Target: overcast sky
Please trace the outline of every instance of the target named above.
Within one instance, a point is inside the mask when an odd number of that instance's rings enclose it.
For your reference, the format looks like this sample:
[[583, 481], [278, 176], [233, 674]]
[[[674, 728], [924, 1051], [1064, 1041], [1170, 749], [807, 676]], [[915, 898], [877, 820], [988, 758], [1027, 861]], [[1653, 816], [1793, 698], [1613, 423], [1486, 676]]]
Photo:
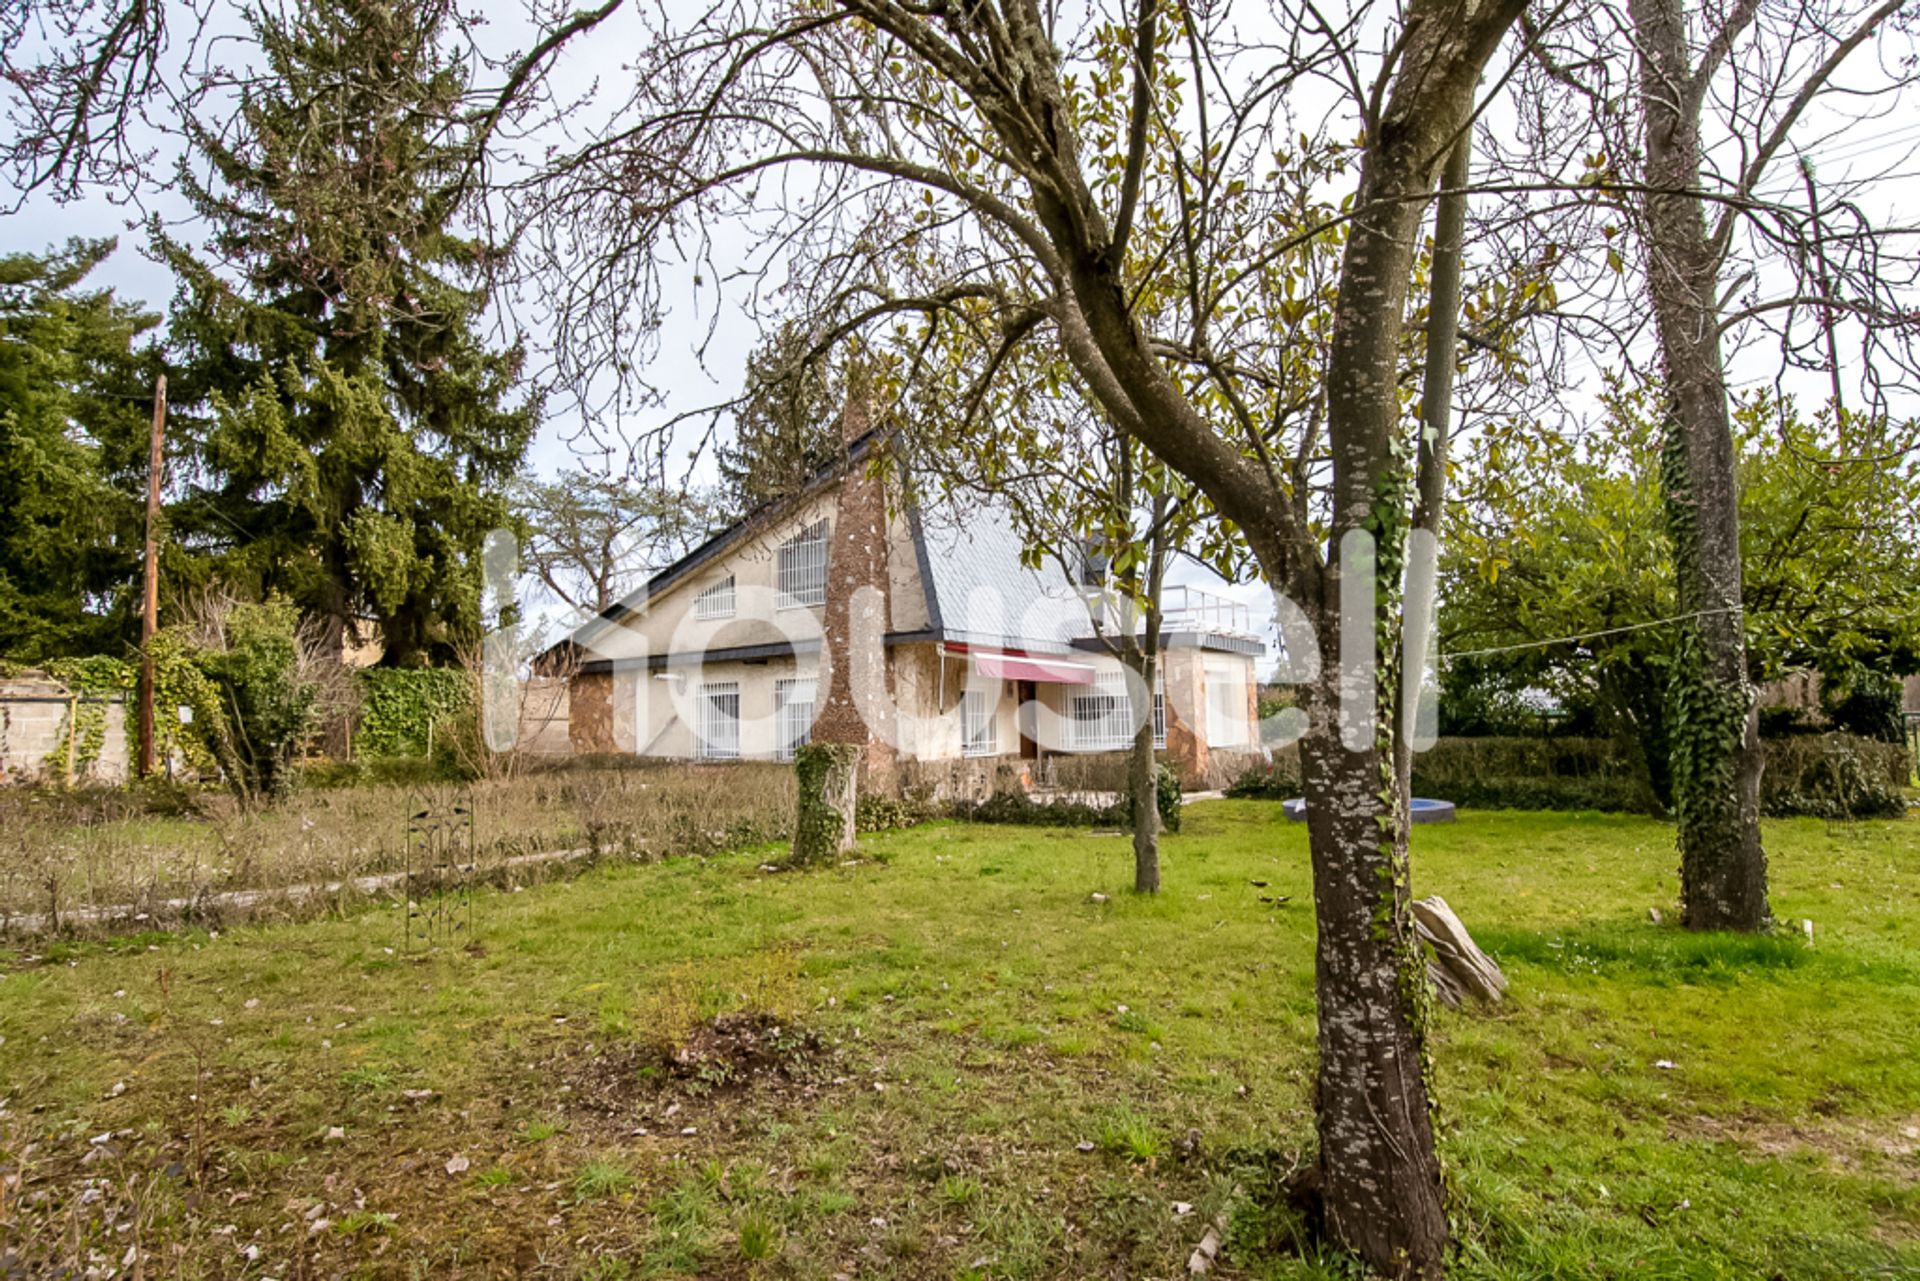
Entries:
[[[724, 399], [736, 391], [755, 336], [752, 326], [708, 313], [716, 297], [711, 289], [695, 290], [690, 269], [672, 268], [669, 313], [656, 357], [644, 373], [648, 382], [667, 391], [666, 403], [620, 425], [618, 434], [635, 435], [672, 414]], [[164, 313], [174, 288], [168, 272], [143, 254], [145, 235], [137, 224], [142, 211], [96, 196], [63, 205], [36, 195], [6, 219], [5, 243], [10, 251], [36, 252], [74, 237], [119, 236], [120, 249], [90, 280]], [[1899, 223], [1920, 221], [1920, 116], [1896, 114], [1869, 127], [1820, 140], [1811, 151], [1823, 181], [1877, 177], [1858, 197], [1869, 210]], [[634, 47], [635, 33], [613, 26], [567, 52], [563, 71], [568, 84], [583, 86], [598, 77], [611, 86], [623, 77], [624, 51]], [[571, 463], [569, 442], [579, 436], [580, 418], [556, 401], [556, 412], [542, 427], [529, 460], [536, 471], [549, 475]], [[1732, 372], [1737, 384], [1770, 386], [1778, 358], [1764, 349], [1733, 353]], [[172, 220], [185, 215], [181, 201], [160, 189], [176, 153], [160, 139], [161, 152], [144, 205]], [[1270, 618], [1271, 608], [1258, 586], [1229, 587], [1191, 565], [1174, 576], [1179, 581], [1210, 584], [1253, 604], [1260, 619]], [[667, 475], [701, 485], [713, 479], [711, 458], [702, 458], [690, 471], [683, 460], [667, 467]], [[1790, 162], [1782, 165], [1763, 187], [1763, 194], [1789, 196], [1799, 180]], [[511, 43], [517, 35], [511, 23], [496, 23], [488, 38]], [[1582, 359], [1574, 367], [1590, 384], [1597, 381], [1596, 361]], [[537, 347], [544, 339], [535, 320], [530, 336]], [[1822, 135], [1817, 119], [1808, 128], [1810, 138]], [[9, 205], [15, 194], [0, 184]], [[706, 341], [704, 360], [695, 347]], [[529, 313], [515, 311], [516, 322]], [[181, 228], [191, 238], [191, 224]]]

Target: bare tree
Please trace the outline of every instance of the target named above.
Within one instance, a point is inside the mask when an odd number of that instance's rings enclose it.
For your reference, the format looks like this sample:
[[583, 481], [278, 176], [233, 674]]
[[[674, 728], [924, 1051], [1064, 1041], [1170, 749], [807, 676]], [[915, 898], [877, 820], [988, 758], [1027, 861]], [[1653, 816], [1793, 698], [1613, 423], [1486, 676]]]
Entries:
[[[1057, 361], [1117, 429], [1196, 485], [1316, 628], [1326, 660], [1303, 692], [1310, 725], [1303, 745], [1318, 916], [1320, 1194], [1332, 1238], [1394, 1276], [1437, 1275], [1449, 1238], [1424, 1073], [1422, 967], [1408, 919], [1406, 824], [1396, 794], [1400, 566], [1413, 502], [1414, 439], [1401, 388], [1418, 373], [1405, 324], [1425, 217], [1446, 158], [1471, 125], [1483, 72], [1522, 5], [1415, 2], [1393, 16], [1363, 8], [1336, 28], [1311, 5], [1278, 8], [1269, 42], [1234, 35], [1226, 13], [1138, 3], [1118, 23], [1096, 14], [1074, 30], [1033, 0], [924, 8], [876, 0], [729, 6], [690, 17], [646, 16], [632, 88], [591, 142], [548, 167], [524, 203], [552, 270], [572, 261], [565, 301], [604, 318], [659, 314], [664, 254], [710, 258], [719, 228], [754, 227], [757, 241], [731, 282], [747, 314], [818, 316], [823, 343], [857, 336], [892, 358], [886, 374], [904, 385], [945, 387], [961, 406], [978, 401], [1029, 346]], [[1349, 114], [1302, 133], [1288, 97], [1307, 82], [1335, 85]], [[1312, 193], [1359, 174], [1344, 208]], [[1314, 393], [1297, 396], [1300, 368], [1319, 375]]]
[[[1777, 174], [1786, 157], [1895, 110], [1906, 99], [1915, 64], [1889, 43], [1900, 0], [1825, 0], [1809, 5], [1771, 0], [1727, 0], [1694, 8], [1669, 0], [1629, 0], [1571, 8], [1557, 27], [1528, 28], [1533, 50], [1518, 146], [1501, 157], [1537, 184], [1502, 210], [1510, 225], [1528, 225], [1539, 240], [1589, 253], [1586, 303], [1564, 303], [1559, 311], [1613, 359], [1635, 363], [1644, 336], [1656, 359], [1640, 377], [1661, 387], [1666, 406], [1663, 480], [1680, 609], [1668, 713], [1685, 923], [1695, 929], [1759, 929], [1769, 922], [1766, 863], [1757, 814], [1762, 756], [1748, 656], [1727, 349], [1769, 350], [1768, 377], [1784, 392], [1795, 370], [1817, 370], [1859, 463], [1873, 466], [1892, 447], [1881, 429], [1894, 398], [1920, 391], [1913, 341], [1920, 330], [1911, 302], [1920, 271], [1910, 230], [1871, 218], [1856, 182], [1822, 192], [1805, 152], [1799, 174]], [[1849, 368], [1839, 350], [1842, 337], [1857, 344]], [[1857, 382], [1854, 411], [1846, 408], [1848, 377]], [[1610, 46], [1632, 51], [1630, 60], [1605, 55]], [[1564, 259], [1555, 271], [1572, 276], [1580, 270]]]
[[645, 574], [679, 557], [712, 526], [716, 505], [701, 493], [637, 477], [572, 470], [552, 480], [522, 479], [511, 491], [514, 515], [526, 528], [521, 550], [526, 566], [562, 603], [586, 613], [598, 614], [613, 605]]
[[[669, 309], [667, 263], [691, 264], [694, 284], [770, 330], [791, 316], [816, 317], [821, 343], [859, 340], [883, 358], [882, 377], [978, 406], [1024, 352], [1055, 368], [1123, 434], [1197, 489], [1316, 632], [1321, 656], [1301, 696], [1316, 912], [1319, 1043], [1317, 1190], [1329, 1235], [1382, 1273], [1413, 1278], [1441, 1272], [1449, 1236], [1425, 1070], [1424, 965], [1411, 928], [1400, 701], [1400, 579], [1415, 502], [1416, 430], [1402, 400], [1421, 369], [1408, 319], [1424, 257], [1421, 229], [1447, 157], [1473, 126], [1483, 74], [1523, 8], [1522, 0], [1409, 0], [1330, 16], [1311, 0], [1247, 8], [1140, 0], [1066, 14], [1038, 0], [920, 4], [888, 0], [738, 0], [701, 9], [637, 3], [619, 43], [640, 52], [611, 102], [560, 102], [553, 71], [582, 32], [609, 39], [619, 1], [547, 22], [480, 126], [526, 130], [543, 108], [564, 107], [563, 137], [586, 141], [541, 159], [511, 193], [525, 263], [553, 288], [565, 364], [619, 371], [659, 338]], [[34, 156], [65, 165], [54, 128]]]

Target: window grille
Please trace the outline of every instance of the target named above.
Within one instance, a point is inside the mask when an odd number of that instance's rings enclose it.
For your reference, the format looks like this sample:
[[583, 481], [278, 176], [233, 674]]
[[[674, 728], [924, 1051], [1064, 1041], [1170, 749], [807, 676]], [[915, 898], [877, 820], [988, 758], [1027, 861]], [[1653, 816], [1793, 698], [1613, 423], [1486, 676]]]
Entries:
[[816, 682], [813, 678], [781, 679], [775, 684], [775, 702], [777, 726], [779, 737], [777, 752], [779, 759], [790, 760], [798, 747], [810, 742], [816, 704]]
[[780, 546], [777, 553], [777, 586], [783, 608], [820, 605], [825, 603], [828, 565], [827, 522], [822, 520], [808, 527]]
[[1070, 748], [1081, 751], [1117, 750], [1131, 746], [1132, 728], [1125, 674], [1121, 672], [1102, 672], [1097, 674], [1091, 692], [1074, 695], [1070, 705]]
[[1156, 749], [1165, 749], [1167, 742], [1167, 723], [1164, 669], [1156, 664], [1156, 674], [1155, 689], [1153, 696], [1153, 741]]
[[962, 697], [963, 720], [963, 751], [965, 756], [974, 757], [997, 755], [997, 726], [994, 703], [984, 691], [968, 691]]
[[734, 616], [736, 609], [735, 577], [729, 574], [726, 578], [701, 591], [696, 598], [695, 615], [697, 619], [706, 620], [728, 618]]
[[700, 738], [700, 757], [707, 759], [737, 759], [740, 754], [739, 719], [740, 705], [739, 687], [737, 682], [703, 684], [701, 690], [699, 734]]

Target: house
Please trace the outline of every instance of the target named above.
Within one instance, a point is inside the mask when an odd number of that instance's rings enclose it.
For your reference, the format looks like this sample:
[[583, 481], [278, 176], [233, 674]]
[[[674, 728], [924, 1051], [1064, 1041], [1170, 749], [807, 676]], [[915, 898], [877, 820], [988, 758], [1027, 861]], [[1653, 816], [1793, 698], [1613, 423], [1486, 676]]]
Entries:
[[[809, 739], [860, 744], [869, 785], [956, 794], [1052, 780], [1061, 758], [1127, 751], [1135, 728], [1125, 669], [1093, 625], [1109, 606], [1058, 568], [1028, 569], [1009, 513], [993, 505], [935, 513], [902, 502], [865, 466], [876, 435], [867, 432], [796, 496], [719, 533], [571, 636], [568, 732], [573, 750], [703, 760], [784, 759]], [[1175, 590], [1165, 619], [1160, 679], [1151, 702], [1157, 741], [1188, 786], [1217, 786], [1243, 772], [1258, 753], [1255, 664], [1264, 647], [1252, 632], [1243, 606], [1194, 590]]]

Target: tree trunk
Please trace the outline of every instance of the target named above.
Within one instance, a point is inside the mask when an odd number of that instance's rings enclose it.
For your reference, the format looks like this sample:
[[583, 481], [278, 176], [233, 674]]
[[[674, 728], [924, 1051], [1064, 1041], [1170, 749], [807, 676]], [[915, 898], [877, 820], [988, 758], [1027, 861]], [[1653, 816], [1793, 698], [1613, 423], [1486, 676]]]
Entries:
[[[1157, 665], [1157, 644], [1150, 649], [1130, 643], [1127, 647], [1128, 664], [1140, 677], [1148, 694], [1148, 714], [1135, 729], [1129, 764], [1129, 787], [1135, 872], [1135, 893], [1156, 894], [1160, 888], [1159, 838], [1162, 827], [1158, 807], [1158, 782], [1151, 700]], [[1148, 626], [1154, 629], [1158, 624], [1158, 613], [1149, 613]]]
[[1719, 252], [1710, 240], [1698, 196], [1700, 91], [1693, 81], [1685, 12], [1678, 0], [1632, 0], [1629, 10], [1641, 48], [1641, 95], [1646, 147], [1645, 245], [1649, 290], [1666, 382], [1667, 412], [1662, 460], [1663, 493], [1673, 547], [1679, 612], [1692, 617], [1681, 624], [1670, 698], [1670, 770], [1679, 837], [1683, 915], [1687, 928], [1757, 930], [1769, 923], [1765, 857], [1758, 822], [1761, 753], [1756, 702], [1747, 671], [1735, 458], [1719, 334]]
[[858, 772], [862, 750], [856, 745], [839, 743], [809, 743], [796, 749], [794, 760], [797, 798], [796, 820], [789, 863], [803, 867], [830, 863], [855, 846]]
[[1425, 1073], [1426, 970], [1409, 915], [1409, 868], [1405, 825], [1380, 821], [1394, 810], [1383, 798], [1392, 786], [1392, 759], [1377, 747], [1355, 753], [1342, 746], [1337, 720], [1338, 690], [1323, 682], [1302, 746], [1317, 928], [1316, 976], [1319, 1022], [1316, 1108], [1320, 1139], [1319, 1190], [1328, 1235], [1378, 1270], [1393, 1277], [1436, 1277], [1442, 1269], [1449, 1234]]
[[[1317, 918], [1319, 1188], [1328, 1236], [1383, 1274], [1397, 1278], [1436, 1278], [1444, 1272], [1449, 1232], [1426, 1073], [1427, 971], [1410, 916], [1407, 798], [1398, 767], [1400, 583], [1416, 480], [1405, 450], [1399, 384], [1406, 303], [1429, 197], [1448, 157], [1457, 153], [1492, 35], [1517, 18], [1518, 5], [1494, 4], [1464, 24], [1430, 11], [1408, 27], [1408, 51], [1376, 135], [1369, 140], [1342, 264], [1327, 371], [1328, 433], [1334, 471], [1329, 566], [1288, 584], [1318, 625], [1323, 673], [1306, 687], [1310, 732], [1301, 741]], [[1343, 539], [1359, 531], [1374, 537], [1373, 554], [1349, 559]], [[1371, 710], [1371, 724], [1343, 724], [1349, 710]], [[1342, 586], [1348, 574], [1365, 570], [1378, 579]], [[1437, 506], [1441, 469], [1430, 495]], [[1358, 607], [1338, 608], [1344, 595]]]
[[1122, 640], [1122, 659], [1140, 678], [1147, 702], [1146, 716], [1135, 730], [1129, 765], [1136, 893], [1155, 894], [1160, 890], [1160, 836], [1163, 826], [1159, 812], [1158, 763], [1155, 750], [1152, 705], [1159, 660], [1162, 619], [1160, 599], [1163, 590], [1168, 547], [1164, 524], [1167, 514], [1164, 499], [1158, 499], [1153, 508], [1154, 529], [1150, 535], [1143, 631], [1137, 638], [1130, 630]]

